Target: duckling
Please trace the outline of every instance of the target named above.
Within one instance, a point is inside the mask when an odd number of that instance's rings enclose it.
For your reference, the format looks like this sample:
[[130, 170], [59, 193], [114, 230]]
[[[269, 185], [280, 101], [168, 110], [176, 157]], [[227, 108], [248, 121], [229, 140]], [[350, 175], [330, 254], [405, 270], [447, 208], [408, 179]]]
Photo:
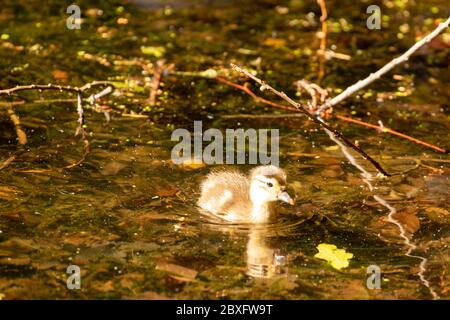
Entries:
[[250, 171], [248, 176], [236, 171], [218, 171], [210, 173], [201, 184], [201, 195], [197, 203], [199, 207], [225, 220], [232, 222], [263, 223], [267, 222], [271, 213], [273, 212], [273, 203], [278, 200], [288, 203], [292, 205], [295, 203], [286, 191], [286, 174], [281, 168], [271, 165], [257, 167]]

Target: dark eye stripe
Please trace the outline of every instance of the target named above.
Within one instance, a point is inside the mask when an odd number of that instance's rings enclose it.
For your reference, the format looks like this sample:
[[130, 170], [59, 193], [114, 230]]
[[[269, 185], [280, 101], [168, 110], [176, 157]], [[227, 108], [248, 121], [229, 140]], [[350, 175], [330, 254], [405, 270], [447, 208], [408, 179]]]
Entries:
[[267, 182], [263, 180], [259, 179], [256, 179], [256, 180], [265, 184], [269, 187], [273, 187], [273, 183], [271, 182]]

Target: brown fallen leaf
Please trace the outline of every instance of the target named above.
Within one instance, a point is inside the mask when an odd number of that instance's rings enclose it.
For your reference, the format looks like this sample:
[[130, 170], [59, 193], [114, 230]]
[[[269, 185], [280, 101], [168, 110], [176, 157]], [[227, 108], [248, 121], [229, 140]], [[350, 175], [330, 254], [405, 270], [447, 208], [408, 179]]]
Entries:
[[112, 161], [103, 166], [102, 170], [99, 172], [103, 175], [115, 175], [119, 172], [126, 167], [126, 165], [120, 162], [114, 161]]
[[79, 246], [82, 245], [90, 247], [91, 246], [98, 246], [103, 245], [108, 243], [106, 237], [104, 238], [94, 235], [89, 234], [85, 232], [81, 232], [79, 233], [73, 234], [66, 236], [62, 239], [65, 244], [70, 244], [75, 246]]
[[53, 77], [57, 80], [67, 80], [68, 78], [68, 76], [67, 72], [60, 70], [56, 69], [52, 71], [52, 73]]
[[[387, 216], [382, 216], [374, 219], [369, 225], [370, 228], [374, 229], [375, 232], [381, 236], [389, 238], [389, 240], [397, 242], [401, 242], [405, 241], [400, 237], [400, 232], [399, 227], [395, 224], [389, 221]], [[405, 212], [399, 212], [394, 214], [393, 217], [404, 229], [408, 237], [412, 236], [420, 227], [420, 221], [414, 213], [403, 211]]]
[[164, 186], [159, 186], [155, 192], [159, 197], [169, 197], [174, 196], [180, 191], [177, 187], [169, 185], [162, 185]]
[[420, 226], [420, 221], [415, 214], [406, 212], [399, 212], [393, 215], [393, 217], [404, 227], [406, 231], [412, 234], [419, 230]]
[[313, 217], [316, 213], [320, 213], [321, 209], [321, 208], [311, 203], [302, 203], [298, 208], [297, 214], [303, 216], [308, 219]]

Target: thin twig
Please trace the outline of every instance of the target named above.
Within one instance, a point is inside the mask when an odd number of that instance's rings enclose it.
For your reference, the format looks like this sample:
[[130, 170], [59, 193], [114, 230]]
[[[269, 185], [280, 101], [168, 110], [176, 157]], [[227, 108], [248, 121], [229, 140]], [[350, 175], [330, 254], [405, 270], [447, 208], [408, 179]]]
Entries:
[[[45, 85], [34, 85], [17, 86], [12, 88], [0, 90], [0, 95], [10, 95], [17, 92], [31, 90], [54, 90], [77, 93], [77, 107], [78, 119], [77, 121], [78, 125], [74, 136], [81, 135], [84, 146], [84, 151], [81, 159], [74, 163], [68, 165], [62, 168], [68, 169], [79, 165], [85, 160], [90, 151], [90, 143], [85, 128], [85, 122], [83, 104], [83, 93], [86, 91], [98, 86], [106, 86], [106, 88], [99, 93], [91, 95], [88, 100], [95, 109], [96, 100], [114, 91], [115, 86], [107, 81], [96, 81], [86, 84], [81, 87], [64, 86], [51, 84]], [[20, 122], [11, 107], [8, 107], [8, 112], [13, 123], [15, 125], [20, 144], [26, 143], [26, 135], [20, 128]], [[33, 172], [46, 172], [51, 170], [42, 169]]]
[[78, 136], [81, 132], [83, 139], [86, 135], [84, 128], [84, 112], [82, 104], [82, 93], [80, 92], [78, 92], [77, 97], [77, 108], [78, 118], [77, 123], [78, 121], [78, 126], [75, 133], [75, 136]]
[[284, 106], [270, 101], [258, 96], [252, 91], [247, 87], [232, 82], [218, 75], [215, 79], [221, 82], [234, 87], [243, 91], [250, 95], [253, 98], [258, 101], [263, 103], [280, 109], [293, 111], [297, 111], [297, 109], [289, 106]]
[[83, 154], [81, 158], [77, 161], [71, 164], [64, 166], [64, 169], [69, 169], [77, 166], [81, 164], [85, 160], [87, 156], [90, 152], [90, 143], [88, 139], [84, 137], [83, 142], [84, 146], [83, 147]]
[[[389, 128], [383, 126], [382, 132], [385, 133], [389, 133], [393, 135], [401, 137], [408, 140], [427, 147], [439, 152], [448, 154], [449, 152], [450, 151], [442, 148], [423, 141], [404, 134]], [[366, 127], [375, 129], [376, 130], [380, 130], [380, 126], [375, 125], [358, 120], [344, 116], [339, 115], [335, 115], [335, 117], [341, 120], [361, 125]]]
[[14, 125], [17, 136], [17, 137], [19, 144], [24, 145], [27, 143], [27, 138], [26, 134], [22, 128], [21, 123], [19, 118], [15, 113], [12, 106], [7, 106], [6, 109], [11, 121]]
[[97, 100], [104, 96], [108, 95], [109, 94], [113, 91], [113, 87], [111, 86], [107, 86], [105, 89], [98, 93], [90, 95], [88, 99], [90, 101], [91, 105], [95, 106]]
[[270, 119], [291, 118], [305, 118], [303, 117], [305, 116], [300, 113], [290, 114], [260, 114], [256, 115], [252, 114], [240, 114], [222, 115], [221, 118], [226, 119]]
[[86, 84], [81, 87], [67, 86], [56, 85], [52, 84], [42, 85], [38, 85], [34, 84], [30, 85], [17, 86], [12, 88], [0, 90], [0, 95], [10, 95], [15, 92], [33, 90], [53, 90], [73, 92], [77, 93], [85, 91], [90, 89], [96, 86], [109, 86], [114, 88], [114, 85], [109, 82], [105, 81], [96, 81]]
[[12, 101], [4, 102], [0, 101], [0, 108], [3, 107], [7, 107], [7, 108], [11, 107], [15, 107], [17, 105], [21, 105], [26, 103], [26, 101], [22, 100], [18, 101]]
[[66, 91], [78, 93], [78, 92], [82, 91], [80, 87], [65, 86], [49, 84], [47, 85], [37, 85], [33, 84], [31, 85], [17, 86], [12, 88], [0, 90], [0, 95], [10, 95], [13, 93], [21, 91], [36, 90], [53, 90]]
[[[264, 118], [290, 118], [299, 116], [299, 110], [293, 107], [283, 105], [269, 101], [258, 96], [252, 91], [247, 87], [234, 83], [222, 77], [215, 78], [220, 82], [227, 84], [245, 92], [255, 99], [257, 101], [271, 106], [278, 109], [292, 111], [297, 113], [290, 113], [275, 115], [263, 115], [257, 116], [253, 115], [250, 117], [255, 119], [259, 117]], [[412, 142], [428, 147], [434, 150], [439, 152], [448, 153], [449, 151], [440, 147], [399, 132], [385, 127], [387, 133], [392, 134], [405, 139]], [[336, 115], [330, 114], [333, 116], [341, 120], [354, 123], [365, 127], [372, 128], [379, 130], [381, 127], [360, 120], [356, 120], [352, 118]], [[238, 116], [240, 115], [230, 115], [228, 116], [223, 116], [223, 118], [229, 118], [227, 119], [238, 118], [249, 118], [248, 114], [243, 117]]]
[[[414, 142], [418, 144], [424, 145], [442, 153], [447, 153], [448, 151], [444, 149], [434, 146], [430, 144], [390, 129], [384, 126], [381, 120], [379, 120], [379, 126], [374, 125], [370, 124], [354, 119], [347, 117], [336, 115], [335, 117], [341, 120], [358, 124], [367, 127], [375, 129], [378, 131], [383, 133], [388, 132], [394, 135], [399, 136], [406, 139]], [[304, 88], [310, 95], [312, 99], [312, 110], [315, 110], [317, 107], [317, 96], [321, 95], [320, 96], [321, 103], [323, 103], [327, 96], [328, 92], [316, 84], [307, 82], [306, 80], [298, 80], [297, 85], [298, 89]]]
[[283, 92], [278, 91], [260, 79], [253, 75], [247, 71], [233, 64], [231, 65], [235, 70], [244, 74], [248, 77], [252, 79], [261, 85], [261, 90], [268, 90], [281, 98], [293, 106], [313, 121], [332, 133], [336, 138], [341, 140], [350, 147], [357, 152], [362, 155], [364, 159], [368, 160], [379, 172], [386, 176], [390, 176], [382, 167], [378, 162], [371, 157], [364, 151], [355, 145], [341, 134], [341, 133], [326, 123], [321, 119], [311, 113], [301, 105], [289, 97]]
[[15, 160], [16, 156], [17, 155], [13, 155], [9, 157], [4, 161], [0, 164], [0, 170], [4, 169], [5, 168], [11, 163]]
[[408, 60], [411, 55], [421, 47], [430, 41], [438, 35], [449, 26], [450, 22], [450, 16], [446, 21], [442, 23], [432, 32], [416, 43], [402, 55], [390, 61], [390, 62], [374, 73], [372, 73], [366, 78], [357, 82], [353, 85], [349, 87], [340, 94], [325, 103], [317, 109], [316, 114], [319, 115], [324, 111], [329, 108], [339, 103], [357, 91], [365, 87], [376, 80], [396, 66]]
[[323, 79], [325, 72], [325, 62], [327, 42], [327, 22], [326, 22], [328, 15], [325, 0], [317, 0], [317, 2], [320, 7], [321, 11], [321, 15], [320, 19], [321, 23], [320, 44], [320, 47], [318, 51], [319, 59], [319, 80]]
[[152, 106], [156, 105], [156, 97], [157, 97], [161, 79], [162, 74], [164, 70], [165, 63], [164, 59], [157, 61], [154, 67], [153, 73], [152, 84], [151, 82], [149, 101], [149, 105]]
[[297, 86], [297, 91], [300, 92], [302, 88], [303, 89], [307, 91], [310, 96], [312, 100], [311, 101], [310, 111], [316, 110], [318, 102], [317, 97], [320, 96], [320, 103], [323, 103], [328, 95], [327, 91], [316, 84], [312, 83], [307, 82], [309, 81], [304, 80], [300, 80], [295, 83]]

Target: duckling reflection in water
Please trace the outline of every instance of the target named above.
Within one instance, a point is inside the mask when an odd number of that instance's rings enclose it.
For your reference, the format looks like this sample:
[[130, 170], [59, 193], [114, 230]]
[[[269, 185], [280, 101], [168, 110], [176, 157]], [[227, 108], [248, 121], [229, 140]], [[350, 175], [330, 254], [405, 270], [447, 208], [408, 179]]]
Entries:
[[259, 223], [264, 223], [268, 221], [270, 215], [273, 211], [273, 206], [274, 202], [279, 200], [293, 205], [295, 203], [286, 191], [286, 174], [281, 168], [271, 165], [257, 167], [250, 171], [248, 176], [236, 171], [218, 171], [210, 173], [201, 184], [201, 195], [198, 201], [198, 206], [218, 217], [230, 222]]
[[280, 268], [285, 267], [285, 256], [278, 254], [276, 249], [269, 247], [266, 242], [266, 235], [267, 231], [262, 229], [257, 229], [250, 232], [247, 244], [246, 256], [247, 264], [247, 275], [257, 278], [271, 278], [280, 273]]

